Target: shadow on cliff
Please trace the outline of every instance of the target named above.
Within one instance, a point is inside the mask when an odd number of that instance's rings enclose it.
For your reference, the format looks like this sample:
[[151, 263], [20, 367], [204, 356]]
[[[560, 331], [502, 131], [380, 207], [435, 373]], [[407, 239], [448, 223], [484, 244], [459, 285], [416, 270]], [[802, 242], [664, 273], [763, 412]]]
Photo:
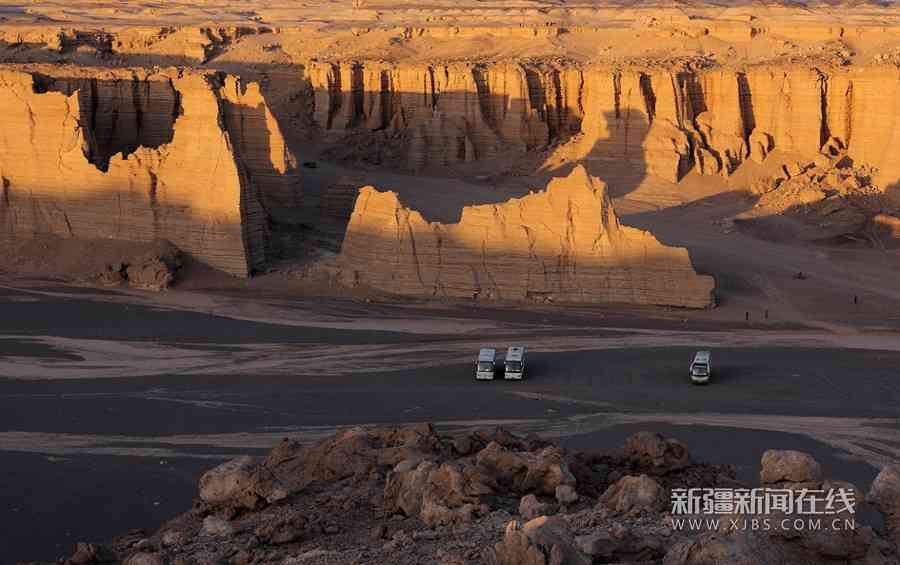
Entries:
[[[647, 114], [633, 107], [604, 113], [603, 118], [604, 123], [598, 125], [608, 131], [607, 135], [595, 141], [590, 147], [581, 149], [576, 153], [581, 157], [552, 171], [552, 176], [567, 176], [576, 165], [580, 164], [584, 166], [590, 175], [600, 178], [607, 184], [611, 197], [622, 197], [636, 190], [648, 175], [648, 159], [645, 144], [651, 124]], [[597, 125], [592, 123], [589, 127]]]
[[[307, 165], [301, 172], [303, 191], [301, 207], [282, 214], [276, 224], [286, 241], [285, 250], [294, 245], [297, 259], [311, 243], [330, 252], [339, 252], [359, 187], [368, 185], [397, 193], [403, 205], [420, 213], [428, 221], [450, 224], [458, 222], [465, 207], [487, 204], [500, 204], [543, 188], [546, 182], [505, 182], [509, 175], [501, 174], [514, 160], [526, 157], [555, 141], [569, 139], [581, 124], [569, 116], [570, 108], [550, 110], [543, 91], [528, 100], [487, 92], [485, 86], [476, 80], [477, 101], [472, 102], [472, 92], [444, 91], [426, 96], [423, 92], [391, 91], [387, 75], [381, 76], [380, 90], [366, 90], [360, 66], [349, 74], [350, 86], [339, 82], [349, 78], [336, 72], [331, 89], [314, 89], [299, 64], [294, 75], [286, 74], [283, 67], [264, 76], [262, 93], [291, 150]], [[422, 131], [436, 127], [424, 135], [433, 137], [417, 149], [431, 165], [418, 170], [411, 161]], [[509, 118], [521, 111], [523, 131], [510, 127]]]
[[[349, 163], [305, 169], [277, 169], [272, 159], [273, 144], [265, 126], [266, 108], [222, 102], [225, 125], [255, 193], [250, 195], [262, 204], [271, 237], [265, 244], [267, 259], [295, 259], [303, 256], [323, 231], [335, 234], [329, 248], [338, 252], [355, 200], [355, 188], [368, 184], [397, 192], [404, 205], [420, 213], [428, 222], [457, 223], [465, 207], [501, 203], [545, 188], [546, 181], [533, 176], [521, 181], [505, 182], [502, 166], [485, 180], [462, 181], [458, 178], [384, 172], [394, 157], [403, 160], [410, 149], [412, 129], [439, 120], [433, 147], [424, 149], [435, 162], [446, 165], [483, 160], [502, 165], [508, 144], [516, 146], [512, 152], [519, 157], [554, 142], [566, 141], [574, 129], [570, 118], [551, 127], [568, 109], [551, 118], [543, 93], [528, 101], [490, 92], [476, 80], [477, 101], [459, 106], [469, 92], [443, 91], [426, 102], [419, 92], [397, 92], [385, 98], [385, 84], [377, 97], [360, 89], [362, 77], [352, 73], [350, 89], [340, 88], [341, 95], [313, 89], [302, 65], [278, 66], [257, 65], [245, 78], [260, 81], [262, 95], [283, 136], [287, 149], [302, 161], [310, 153], [306, 145], [334, 120], [347, 120], [333, 132], [340, 145], [362, 140], [362, 145], [353, 149], [374, 168], [353, 169]], [[127, 155], [141, 147], [160, 147], [172, 141], [181, 109], [179, 94], [165, 81], [110, 80], [42, 77], [37, 88], [70, 94], [79, 91], [80, 123], [89, 135], [87, 159], [102, 171], [108, 168], [110, 156], [120, 153]], [[589, 147], [579, 147], [580, 160], [591, 174], [604, 180], [615, 197], [633, 192], [647, 176], [646, 140], [654, 111], [649, 101], [646, 112], [630, 107], [604, 113], [601, 124], [590, 124], [590, 131], [603, 133]], [[293, 176], [316, 179], [298, 200]], [[413, 95], [412, 110], [400, 107], [401, 98]], [[553, 172], [552, 176], [568, 174], [571, 165]], [[348, 171], [361, 173], [349, 180], [342, 178]], [[319, 116], [328, 124], [315, 124], [314, 116]], [[168, 62], [158, 57], [153, 61], [162, 65]], [[367, 108], [376, 98], [381, 104]], [[167, 63], [185, 62], [178, 57]], [[149, 207], [156, 206], [151, 193]]]
[[[646, 114], [636, 108], [621, 111], [605, 113], [603, 117], [608, 135], [578, 150], [580, 158], [544, 174], [533, 175], [509, 182], [503, 178], [481, 182], [454, 178], [431, 177], [427, 178], [401, 177], [397, 174], [395, 183], [377, 188], [397, 192], [403, 204], [420, 213], [427, 220], [446, 224], [459, 222], [464, 208], [487, 204], [503, 204], [514, 198], [520, 198], [534, 191], [542, 192], [551, 178], [566, 176], [580, 163], [592, 175], [607, 183], [611, 196], [623, 196], [635, 190], [647, 176], [648, 168], [644, 146], [650, 125]], [[489, 100], [487, 106], [508, 105], [511, 101], [498, 95], [497, 100]], [[551, 141], [566, 142], [568, 136]], [[539, 148], [530, 146], [529, 151]]]
[[[59, 178], [66, 187], [53, 196], [47, 185], [36, 193], [30, 190], [28, 174], [10, 166], [1, 177], [0, 230], [23, 235], [54, 233], [66, 237], [106, 237], [139, 241], [167, 238], [187, 252], [217, 247], [217, 237], [232, 248], [219, 250], [224, 256], [246, 254], [251, 272], [260, 270], [279, 254], [277, 227], [278, 211], [300, 206], [296, 165], [274, 130], [265, 104], [242, 97], [245, 91], [217, 96], [218, 108], [194, 108], [188, 117], [182, 104], [183, 96], [168, 79], [147, 80], [133, 76], [107, 79], [61, 76], [32, 73], [34, 95], [57, 98], [48, 108], [65, 113], [66, 127], [79, 127], [84, 144], [80, 149], [86, 163], [97, 170], [80, 169], [86, 178], [79, 178], [73, 173]], [[210, 140], [197, 135], [211, 130], [220, 132], [238, 170], [241, 203], [228, 212], [241, 217], [242, 227], [214, 214], [204, 207], [228, 195], [218, 195], [218, 167], [217, 161], [205, 170], [200, 164], [210, 165]], [[107, 184], [112, 159], [127, 161], [126, 168], [143, 168], [147, 175], [134, 176], [118, 190], [100, 189]], [[185, 172], [168, 167], [169, 177], [161, 177], [159, 163], [172, 158]], [[58, 99], [58, 94], [77, 99], [76, 115], [72, 115], [72, 104]], [[224, 89], [221, 74], [208, 77], [212, 86]], [[195, 186], [170, 187], [172, 182], [184, 183], [185, 178]], [[51, 168], [58, 166], [54, 160], [39, 165]], [[140, 150], [159, 150], [155, 152], [132, 155]], [[211, 141], [219, 141], [213, 132]]]
[[82, 129], [87, 145], [84, 149], [86, 159], [102, 171], [108, 171], [111, 157], [120, 153], [126, 158], [140, 147], [157, 148], [171, 142], [174, 137], [174, 124], [182, 112], [179, 94], [169, 81], [129, 80], [113, 80], [90, 78], [66, 77], [60, 78], [34, 72], [33, 77], [35, 94], [58, 92], [68, 97], [77, 93], [79, 108], [78, 122]]
[[[236, 147], [249, 164], [249, 176], [262, 180], [259, 192], [270, 226], [282, 242], [273, 253], [284, 258], [296, 258], [303, 253], [301, 243], [318, 237], [317, 233], [342, 234], [355, 201], [346, 197], [346, 185], [372, 185], [399, 193], [404, 203], [430, 220], [451, 223], [458, 221], [465, 206], [505, 202], [543, 188], [543, 182], [513, 184], [488, 180], [462, 181], [453, 166], [484, 163], [485, 176], [499, 176], [508, 161], [571, 136], [579, 124], [571, 108], [561, 106], [541, 89], [530, 90], [526, 100], [491, 91], [476, 75], [477, 100], [472, 101], [471, 92], [447, 91], [432, 94], [433, 99], [425, 100], [420, 92], [392, 92], [384, 74], [371, 92], [364, 90], [362, 67], [354, 68], [348, 77], [336, 72], [337, 84], [317, 90], [312, 85], [304, 65], [218, 63], [215, 58], [201, 62], [180, 56], [105, 54], [105, 45], [95, 45], [98, 56], [63, 48], [63, 53], [42, 50], [54, 62], [74, 62], [107, 67], [180, 67], [192, 63], [200, 71], [237, 73], [245, 80], [259, 82], [268, 110], [277, 122], [288, 151], [301, 162], [317, 160], [319, 148], [326, 144], [352, 153], [352, 158], [301, 170], [278, 170], [264, 157], [272, 151], [271, 140], [252, 131], [254, 124], [265, 122], [265, 108], [242, 108], [228, 128], [241, 131], [242, 139], [255, 138]], [[37, 89], [79, 95], [79, 122], [85, 131], [87, 160], [102, 171], [108, 170], [110, 159], [120, 153], [126, 157], [141, 147], [158, 148], [172, 141], [181, 109], [179, 94], [170, 83], [126, 78], [109, 80], [81, 76], [56, 78], [36, 75]], [[422, 152], [440, 168], [425, 176], [414, 172], [390, 172], [409, 168], [409, 153], [416, 142], [414, 129], [435, 126], [437, 130]], [[329, 247], [339, 249], [341, 236], [328, 235]], [[537, 78], [525, 72], [529, 85], [539, 85]], [[338, 84], [342, 78], [352, 84]], [[481, 176], [468, 171], [467, 177]]]

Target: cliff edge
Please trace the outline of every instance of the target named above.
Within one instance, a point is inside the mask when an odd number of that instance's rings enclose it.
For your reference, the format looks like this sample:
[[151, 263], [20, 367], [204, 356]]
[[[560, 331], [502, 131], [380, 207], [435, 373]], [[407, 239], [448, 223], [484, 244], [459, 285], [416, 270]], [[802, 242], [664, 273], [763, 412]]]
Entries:
[[553, 179], [545, 190], [500, 204], [464, 207], [460, 221], [454, 224], [428, 223], [419, 213], [404, 206], [394, 192], [382, 192], [370, 186], [360, 190], [340, 254], [335, 263], [338, 280], [348, 285], [365, 285], [396, 294], [474, 298], [587, 302], [609, 302], [704, 307], [712, 305], [713, 277], [695, 274], [687, 249], [664, 246], [649, 232], [621, 225], [610, 200], [606, 185], [579, 165], [566, 177]]

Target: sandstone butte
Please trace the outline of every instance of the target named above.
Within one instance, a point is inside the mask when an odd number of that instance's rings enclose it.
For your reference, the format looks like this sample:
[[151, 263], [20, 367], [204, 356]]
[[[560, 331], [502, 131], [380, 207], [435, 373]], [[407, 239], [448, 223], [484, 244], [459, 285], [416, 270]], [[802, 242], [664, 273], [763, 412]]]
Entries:
[[555, 301], [614, 302], [702, 307], [712, 304], [713, 277], [695, 274], [686, 249], [662, 245], [651, 233], [619, 224], [605, 185], [579, 165], [566, 177], [552, 179], [545, 190], [500, 204], [464, 207], [458, 224], [429, 223], [417, 212], [403, 206], [395, 193], [364, 186], [359, 194], [336, 267], [338, 277], [344, 284], [363, 284], [393, 293], [453, 297], [503, 299], [547, 299]]
[[245, 84], [233, 77], [221, 78], [209, 73], [170, 70], [154, 74], [85, 69], [53, 76], [7, 68], [0, 71], [0, 175], [4, 192], [0, 210], [0, 238], [46, 233], [85, 238], [111, 238], [143, 241], [166, 239], [216, 268], [243, 277], [264, 265], [266, 218], [263, 193], [276, 198], [291, 180], [291, 171], [275, 121], [267, 111], [256, 83]]

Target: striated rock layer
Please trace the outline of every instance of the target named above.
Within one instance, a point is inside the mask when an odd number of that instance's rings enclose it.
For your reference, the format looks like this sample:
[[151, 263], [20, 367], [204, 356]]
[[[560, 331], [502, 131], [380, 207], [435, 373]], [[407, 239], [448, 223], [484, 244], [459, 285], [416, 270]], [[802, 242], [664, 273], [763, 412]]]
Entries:
[[713, 278], [695, 274], [687, 250], [663, 245], [648, 232], [620, 225], [604, 185], [578, 165], [568, 177], [553, 179], [545, 190], [501, 204], [465, 207], [458, 224], [429, 223], [418, 213], [401, 205], [396, 194], [365, 187], [360, 191], [337, 264], [338, 278], [348, 285], [362, 284], [398, 294], [501, 299], [545, 299], [557, 301], [613, 302], [705, 307], [712, 303]]
[[311, 119], [328, 135], [338, 139], [350, 129], [384, 133], [401, 145], [399, 164], [413, 170], [431, 165], [442, 166], [495, 157], [503, 153], [545, 148], [580, 133], [576, 154], [568, 157], [629, 164], [675, 183], [693, 168], [704, 174], [728, 175], [749, 158], [759, 161], [775, 149], [813, 159], [831, 136], [839, 140], [853, 159], [879, 169], [877, 180], [884, 189], [900, 181], [900, 166], [890, 155], [900, 135], [900, 110], [897, 106], [900, 72], [895, 65], [821, 69], [794, 65], [757, 65], [745, 69], [691, 68], [614, 69], [601, 66], [578, 67], [531, 63], [398, 65], [376, 62], [328, 63], [310, 62], [305, 69], [315, 99]]
[[291, 163], [273, 118], [269, 115], [257, 85], [205, 73], [172, 70], [156, 73], [118, 71], [70, 72], [54, 67], [60, 77], [10, 68], [0, 70], [0, 174], [3, 192], [0, 201], [0, 237], [17, 238], [45, 234], [87, 238], [111, 238], [143, 241], [165, 239], [212, 266], [242, 277], [264, 264], [266, 248], [266, 219], [263, 194], [283, 199], [295, 189]]
[[494, 157], [505, 151], [520, 151], [545, 147], [552, 138], [577, 131], [580, 114], [577, 109], [580, 73], [573, 68], [571, 72], [511, 64], [477, 65], [458, 63], [441, 66], [394, 66], [382, 64], [338, 64], [310, 63], [307, 71], [315, 99], [313, 120], [326, 132], [336, 134], [355, 127], [405, 134], [404, 165], [416, 169], [429, 165], [445, 165]]

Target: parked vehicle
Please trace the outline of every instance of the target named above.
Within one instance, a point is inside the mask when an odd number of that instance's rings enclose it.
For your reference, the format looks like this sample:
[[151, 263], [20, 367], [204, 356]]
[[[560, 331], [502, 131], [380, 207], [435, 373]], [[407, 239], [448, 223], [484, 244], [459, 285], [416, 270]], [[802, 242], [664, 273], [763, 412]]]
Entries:
[[711, 355], [709, 351], [704, 350], [696, 352], [696, 353], [690, 366], [690, 373], [691, 381], [696, 384], [702, 384], [706, 383], [710, 380], [712, 371], [711, 368]]
[[523, 346], [513, 346], [508, 348], [504, 364], [504, 378], [510, 380], [521, 380], [525, 377], [526, 361], [526, 348]]
[[495, 375], [496, 365], [495, 367], [496, 354], [496, 350], [492, 348], [482, 348], [479, 352], [478, 357], [475, 362], [475, 375], [477, 380], [493, 380]]

